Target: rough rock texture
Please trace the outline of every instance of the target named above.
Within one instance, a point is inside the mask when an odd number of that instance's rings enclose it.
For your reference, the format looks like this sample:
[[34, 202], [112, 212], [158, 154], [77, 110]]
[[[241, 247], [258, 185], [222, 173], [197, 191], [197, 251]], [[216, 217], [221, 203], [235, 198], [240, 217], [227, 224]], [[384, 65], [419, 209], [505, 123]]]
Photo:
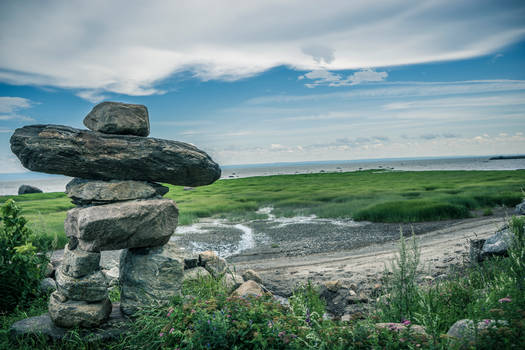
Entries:
[[515, 213], [519, 215], [525, 215], [525, 199], [523, 202], [517, 205], [516, 205], [515, 209]]
[[225, 272], [228, 266], [226, 260], [220, 257], [213, 251], [206, 251], [199, 254], [199, 265], [204, 267], [215, 277], [216, 277]]
[[232, 293], [232, 296], [235, 296], [244, 297], [262, 295], [264, 292], [261, 286], [257, 283], [251, 280], [250, 280], [246, 282], [245, 282]]
[[44, 192], [40, 189], [36, 187], [29, 185], [21, 185], [18, 190], [18, 195], [33, 193], [41, 193]]
[[32, 125], [17, 129], [11, 137], [11, 149], [21, 161], [24, 166], [30, 170], [82, 178], [107, 180], [112, 179], [164, 182], [184, 186], [197, 186], [210, 184], [220, 177], [220, 167], [206, 153], [191, 145], [181, 142], [134, 136], [110, 135], [58, 125]]
[[71, 198], [73, 203], [78, 205], [101, 204], [138, 199], [147, 199], [157, 197], [161, 197], [170, 190], [166, 187], [156, 183], [130, 180], [113, 180], [109, 181], [97, 180], [92, 180], [75, 178], [66, 185], [66, 194]]
[[[50, 317], [49, 313], [34, 317], [27, 318], [14, 323], [10, 329], [10, 336], [13, 341], [18, 337], [35, 337], [39, 338], [43, 335], [49, 339], [54, 341], [63, 339], [67, 335], [68, 329], [60, 327], [54, 324]], [[120, 303], [115, 303], [108, 319], [102, 324], [95, 329], [78, 330], [77, 336], [81, 338], [84, 343], [89, 343], [115, 339], [119, 339], [119, 337], [129, 331], [129, 319], [120, 312]]]
[[485, 241], [481, 250], [481, 259], [490, 256], [501, 256], [506, 255], [513, 238], [513, 234], [508, 227], [507, 227], [500, 230], [490, 237]]
[[108, 134], [132, 135], [141, 136], [148, 136], [150, 131], [149, 124], [149, 118], [146, 106], [134, 104], [128, 104], [117, 102], [102, 102], [94, 107], [90, 113], [85, 118], [83, 122], [88, 129]]
[[65, 223], [65, 231], [68, 236], [78, 238], [78, 248], [88, 251], [113, 250], [127, 248], [133, 248], [159, 246], [168, 242], [177, 225], [178, 215], [178, 210], [173, 201], [169, 199], [153, 199], [151, 200], [136, 200], [83, 208], [75, 208], [68, 211]]
[[168, 303], [173, 296], [180, 294], [184, 271], [184, 261], [182, 257], [178, 256], [178, 251], [174, 245], [169, 244], [160, 247], [135, 249], [124, 250], [121, 257], [120, 270], [121, 292], [121, 310], [127, 315], [132, 315], [141, 307]]
[[244, 282], [243, 278], [239, 275], [235, 273], [234, 273], [226, 272], [221, 279], [221, 281], [223, 284], [230, 292], [236, 289], [244, 283]]
[[76, 278], [68, 276], [62, 272], [62, 269], [58, 269], [56, 276], [57, 288], [60, 294], [72, 300], [92, 302], [103, 300], [108, 296], [106, 277], [99, 271], [80, 278]]
[[184, 272], [183, 282], [187, 280], [191, 280], [208, 277], [212, 275], [204, 268], [199, 266], [194, 268], [186, 270]]
[[243, 272], [242, 276], [246, 281], [251, 280], [256, 282], [260, 284], [263, 284], [262, 278], [253, 270], [250, 269]]
[[83, 301], [75, 301], [69, 300], [63, 301], [64, 297], [59, 294], [59, 292], [51, 293], [48, 310], [51, 318], [56, 325], [67, 328], [80, 327], [91, 328], [100, 325], [103, 321], [107, 319], [112, 309], [111, 301], [108, 298], [100, 302], [90, 303]]
[[499, 320], [484, 320], [479, 322], [475, 325], [473, 321], [469, 319], [461, 319], [463, 320], [456, 321], [447, 332], [447, 335], [456, 340], [452, 343], [456, 345], [463, 343], [467, 343], [475, 339], [477, 331], [493, 327], [504, 326], [509, 324], [505, 321]]
[[48, 293], [54, 292], [57, 288], [57, 286], [55, 280], [51, 278], [48, 277], [41, 280], [40, 285], [40, 289], [42, 292], [47, 294]]
[[325, 300], [326, 304], [326, 310], [330, 313], [337, 316], [342, 316], [345, 312], [348, 302], [349, 296], [350, 298], [349, 289], [341, 287], [339, 282], [339, 286], [337, 288], [333, 288], [334, 286], [330, 284], [329, 285], [332, 289], [325, 285], [321, 286], [319, 293], [321, 298]]
[[25, 336], [33, 334], [37, 335], [41, 334], [51, 338], [52, 339], [60, 339], [64, 337], [68, 329], [61, 328], [55, 325], [48, 314], [38, 316], [24, 319], [14, 323], [10, 329], [10, 335], [13, 340], [18, 337]]
[[61, 271], [68, 276], [77, 278], [85, 276], [99, 270], [99, 266], [101, 255], [99, 252], [91, 252], [85, 251], [79, 248], [72, 250], [69, 249], [69, 244], [64, 247], [64, 255], [61, 264]]

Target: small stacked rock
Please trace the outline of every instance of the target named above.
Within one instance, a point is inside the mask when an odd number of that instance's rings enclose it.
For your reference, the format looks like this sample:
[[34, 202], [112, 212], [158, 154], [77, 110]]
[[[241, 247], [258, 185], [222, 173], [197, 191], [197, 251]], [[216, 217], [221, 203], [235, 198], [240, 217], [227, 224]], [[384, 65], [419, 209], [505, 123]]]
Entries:
[[66, 192], [77, 207], [68, 211], [65, 223], [65, 232], [69, 239], [61, 266], [56, 271], [57, 290], [52, 294], [49, 303], [49, 314], [55, 324], [62, 327], [96, 327], [107, 319], [113, 307], [108, 297], [108, 283], [99, 266], [101, 251], [124, 249], [120, 261], [121, 311], [130, 316], [143, 306], [166, 302], [180, 291], [185, 260], [176, 256], [168, 242], [178, 223], [178, 210], [173, 200], [161, 198], [169, 189], [155, 182], [159, 181], [182, 186], [197, 186], [210, 184], [220, 177], [220, 168], [206, 153], [193, 146], [180, 142], [149, 138], [149, 118], [146, 106], [109, 102], [104, 102], [94, 107], [83, 122], [91, 131], [55, 125], [34, 125], [17, 129], [11, 138], [11, 148], [27, 169], [76, 177], [66, 186]]

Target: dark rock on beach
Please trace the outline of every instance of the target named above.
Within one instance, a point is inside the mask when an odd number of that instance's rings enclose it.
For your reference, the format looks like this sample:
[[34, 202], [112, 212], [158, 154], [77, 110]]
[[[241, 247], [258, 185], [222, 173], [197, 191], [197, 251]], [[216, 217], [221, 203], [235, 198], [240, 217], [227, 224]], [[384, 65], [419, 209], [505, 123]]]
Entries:
[[101, 204], [138, 199], [147, 199], [157, 197], [161, 197], [170, 190], [166, 187], [156, 183], [139, 181], [125, 180], [113, 180], [109, 181], [95, 180], [91, 180], [75, 178], [66, 185], [66, 194], [71, 198], [73, 203], [78, 205]]
[[85, 118], [83, 122], [88, 129], [108, 134], [130, 135], [143, 136], [148, 136], [150, 131], [148, 113], [147, 109], [144, 105], [128, 104], [116, 102], [104, 102], [95, 106], [89, 114]]
[[21, 185], [18, 190], [18, 195], [33, 193], [41, 193], [44, 192], [40, 189], [36, 187], [29, 185], [24, 185], [26, 184], [22, 185]]
[[32, 125], [17, 129], [11, 138], [11, 149], [21, 161], [24, 166], [30, 170], [90, 179], [110, 180], [110, 179], [166, 182], [174, 185], [189, 186], [197, 186], [211, 184], [220, 177], [221, 171], [218, 165], [206, 153], [191, 145], [181, 142], [134, 136], [110, 135], [58, 125]]

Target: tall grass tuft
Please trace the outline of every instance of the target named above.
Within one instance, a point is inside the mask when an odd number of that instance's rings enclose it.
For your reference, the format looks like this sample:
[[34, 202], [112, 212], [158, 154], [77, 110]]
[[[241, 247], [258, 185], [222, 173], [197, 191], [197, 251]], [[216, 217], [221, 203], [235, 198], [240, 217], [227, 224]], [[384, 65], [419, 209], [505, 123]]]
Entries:
[[400, 229], [399, 249], [398, 254], [391, 263], [388, 269], [385, 265], [384, 282], [384, 290], [386, 294], [381, 303], [381, 313], [384, 321], [395, 322], [400, 322], [404, 320], [410, 320], [418, 310], [419, 292], [417, 282], [417, 275], [420, 262], [420, 251], [417, 245], [416, 239], [414, 233], [408, 243], [403, 235], [403, 231]]

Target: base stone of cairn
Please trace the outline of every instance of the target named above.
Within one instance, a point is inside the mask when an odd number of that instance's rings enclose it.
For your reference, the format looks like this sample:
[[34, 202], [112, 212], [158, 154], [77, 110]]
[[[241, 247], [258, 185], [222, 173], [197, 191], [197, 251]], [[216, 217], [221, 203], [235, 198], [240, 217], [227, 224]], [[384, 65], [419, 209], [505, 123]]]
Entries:
[[127, 249], [123, 250], [120, 261], [121, 306], [122, 312], [127, 315], [132, 315], [137, 312], [140, 308], [168, 303], [174, 295], [179, 295], [182, 283], [184, 272], [184, 259], [180, 256], [178, 251], [173, 244], [167, 244], [163, 246], [152, 248], [143, 248]]
[[[178, 209], [173, 201], [161, 197], [168, 192], [168, 188], [152, 181], [159, 181], [182, 186], [197, 186], [211, 184], [220, 177], [220, 168], [206, 153], [191, 145], [180, 142], [148, 138], [149, 130], [149, 117], [145, 106], [105, 102], [94, 108], [85, 120], [85, 125], [95, 131], [79, 130], [64, 126], [46, 125], [27, 126], [16, 130], [11, 139], [11, 149], [28, 169], [77, 177], [66, 186], [66, 192], [77, 207], [68, 211], [64, 226], [69, 239], [61, 266], [56, 271], [57, 290], [50, 297], [48, 314], [20, 321], [14, 324], [11, 330], [11, 335], [32, 334], [40, 331], [54, 338], [66, 332], [63, 328], [78, 327], [104, 330], [99, 337], [108, 337], [111, 320], [117, 320], [121, 329], [122, 314], [115, 316], [115, 307], [108, 298], [108, 283], [99, 266], [101, 251], [123, 249], [120, 265], [121, 303], [116, 307], [127, 315], [132, 315], [140, 308], [166, 302], [179, 293], [184, 275], [184, 260], [171, 244], [167, 244], [178, 223]], [[100, 334], [94, 329], [90, 334]]]

